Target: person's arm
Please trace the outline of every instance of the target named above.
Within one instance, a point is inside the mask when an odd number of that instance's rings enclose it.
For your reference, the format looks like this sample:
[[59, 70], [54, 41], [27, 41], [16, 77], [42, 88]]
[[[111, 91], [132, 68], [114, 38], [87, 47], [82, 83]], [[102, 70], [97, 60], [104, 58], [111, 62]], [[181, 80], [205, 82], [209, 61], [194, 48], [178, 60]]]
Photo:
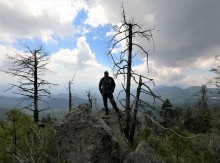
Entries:
[[99, 90], [101, 94], [103, 93], [102, 88], [102, 78], [99, 83]]
[[114, 91], [116, 86], [115, 82], [113, 78], [111, 78], [112, 82], [111, 80], [112, 86], [112, 94]]

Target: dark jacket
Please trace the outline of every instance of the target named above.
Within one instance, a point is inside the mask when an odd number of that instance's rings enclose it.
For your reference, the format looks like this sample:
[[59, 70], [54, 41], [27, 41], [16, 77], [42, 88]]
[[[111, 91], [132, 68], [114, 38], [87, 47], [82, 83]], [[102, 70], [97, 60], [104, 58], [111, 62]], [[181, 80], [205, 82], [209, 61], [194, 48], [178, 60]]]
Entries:
[[[104, 77], [100, 79], [99, 86], [99, 90], [101, 94], [105, 94], [105, 82]], [[111, 77], [109, 77], [111, 88], [111, 92], [113, 93], [115, 89], [115, 85], [116, 87], [114, 79]]]

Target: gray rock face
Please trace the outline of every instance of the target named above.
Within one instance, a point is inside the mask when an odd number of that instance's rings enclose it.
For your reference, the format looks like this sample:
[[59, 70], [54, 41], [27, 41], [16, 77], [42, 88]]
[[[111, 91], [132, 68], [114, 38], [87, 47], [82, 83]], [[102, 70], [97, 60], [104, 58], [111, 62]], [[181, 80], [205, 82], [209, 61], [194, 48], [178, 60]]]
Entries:
[[142, 141], [138, 146], [135, 151], [136, 152], [131, 152], [131, 153], [127, 155], [123, 163], [162, 163], [165, 162], [161, 160], [159, 156], [155, 154], [153, 150], [151, 148], [146, 142]]
[[102, 119], [97, 116], [94, 112], [92, 112], [88, 105], [84, 104], [72, 110], [65, 116], [58, 121], [56, 125], [57, 135], [57, 140], [59, 155], [60, 159], [64, 162], [77, 163], [119, 163], [119, 146], [118, 142], [110, 128], [106, 125]]

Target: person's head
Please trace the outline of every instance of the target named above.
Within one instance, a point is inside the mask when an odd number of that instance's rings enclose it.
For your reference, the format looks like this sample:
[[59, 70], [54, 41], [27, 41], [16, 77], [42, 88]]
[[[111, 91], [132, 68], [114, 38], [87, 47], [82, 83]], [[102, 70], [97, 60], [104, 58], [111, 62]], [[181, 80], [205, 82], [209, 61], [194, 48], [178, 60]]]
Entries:
[[104, 74], [105, 77], [108, 77], [109, 75], [108, 71], [105, 71]]

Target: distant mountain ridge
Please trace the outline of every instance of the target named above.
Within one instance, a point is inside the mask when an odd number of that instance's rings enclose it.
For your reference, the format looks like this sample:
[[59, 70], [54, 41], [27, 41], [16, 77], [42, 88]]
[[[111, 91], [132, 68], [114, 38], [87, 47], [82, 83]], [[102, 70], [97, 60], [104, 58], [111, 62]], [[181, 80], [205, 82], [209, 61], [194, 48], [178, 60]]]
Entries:
[[[184, 107], [192, 106], [198, 104], [199, 100], [201, 97], [201, 87], [197, 86], [193, 86], [186, 88], [181, 88], [177, 86], [173, 86], [169, 87], [164, 87], [153, 89], [153, 90], [156, 95], [160, 95], [162, 99], [169, 99], [171, 102], [172, 103], [177, 106]], [[220, 106], [220, 95], [217, 89], [218, 88], [207, 88], [208, 105], [211, 107], [216, 106]]]
[[[43, 108], [43, 109], [47, 108], [51, 108], [61, 110], [68, 109], [68, 98], [58, 95], [53, 97], [53, 96], [45, 102], [39, 102], [39, 108]], [[28, 102], [23, 102], [20, 106], [20, 101], [21, 97], [16, 97], [0, 96], [0, 108], [7, 108], [5, 109], [14, 108], [24, 108], [22, 107], [27, 106]], [[89, 102], [88, 101], [88, 100], [80, 98], [75, 97], [71, 100], [73, 100], [73, 106], [78, 106], [80, 104]]]
[[[199, 98], [199, 93], [201, 88], [198, 86], [194, 86], [186, 88], [181, 88], [177, 86], [170, 86], [172, 87], [164, 86], [158, 86], [152, 89], [152, 90], [155, 94], [160, 96], [163, 99], [169, 99], [174, 105], [183, 107], [188, 106], [194, 105], [199, 102], [198, 101], [200, 97]], [[39, 104], [40, 108], [51, 108], [59, 110], [68, 110], [68, 94], [62, 93], [58, 93], [60, 94], [52, 95], [50, 99], [47, 100], [48, 104], [46, 103], [41, 103]], [[20, 97], [16, 97], [0, 96], [0, 108], [21, 108], [28, 104], [27, 103], [22, 104], [24, 105], [18, 106]], [[220, 96], [216, 94], [219, 92], [216, 88], [208, 88], [208, 103], [212, 106], [220, 106]], [[84, 96], [83, 94], [73, 94], [73, 106], [75, 107], [79, 105], [80, 104], [89, 102], [88, 101], [86, 96], [84, 92]], [[101, 96], [98, 91], [96, 92], [92, 91], [92, 95], [94, 94], [97, 99], [96, 104], [96, 108], [102, 108], [102, 100]], [[115, 99], [116, 101], [118, 93], [117, 92], [114, 93]], [[148, 100], [152, 100], [152, 98], [146, 98], [142, 96], [144, 99]], [[133, 90], [134, 95], [136, 91], [137, 90]], [[86, 98], [81, 98], [84, 97]]]

